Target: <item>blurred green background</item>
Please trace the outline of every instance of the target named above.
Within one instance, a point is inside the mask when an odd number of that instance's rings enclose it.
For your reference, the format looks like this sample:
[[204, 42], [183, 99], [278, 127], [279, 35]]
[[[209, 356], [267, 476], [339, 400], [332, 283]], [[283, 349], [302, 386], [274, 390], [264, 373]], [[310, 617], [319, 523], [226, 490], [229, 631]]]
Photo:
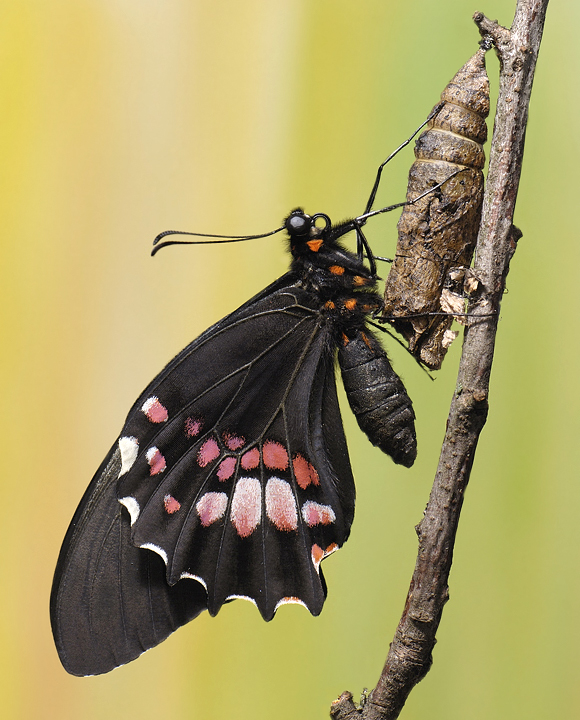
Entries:
[[[271, 238], [235, 246], [172, 248], [150, 259], [151, 240], [159, 231], [172, 228], [221, 233], [259, 233], [272, 229], [296, 205], [340, 219], [363, 210], [378, 165], [427, 115], [446, 83], [476, 49], [479, 36], [470, 18], [476, 9], [510, 26], [515, 0], [404, 0], [254, 0], [243, 2], [156, 0], [0, 0], [0, 100], [2, 271], [2, 431], [0, 643], [0, 714], [5, 718], [120, 719], [324, 718], [337, 694], [374, 687], [404, 603], [416, 551], [415, 525], [421, 518], [436, 466], [458, 360], [456, 346], [433, 384], [392, 340], [390, 353], [413, 399], [418, 417], [419, 457], [412, 471], [397, 468], [365, 440], [348, 409], [343, 412], [358, 489], [357, 515], [349, 544], [324, 564], [330, 595], [319, 619], [297, 606], [284, 607], [267, 625], [249, 603], [232, 602], [213, 620], [205, 614], [134, 663], [99, 678], [68, 677], [59, 664], [49, 628], [48, 599], [54, 565], [65, 530], [86, 485], [119, 431], [130, 405], [155, 373], [200, 331], [258, 291], [288, 267], [281, 241]], [[524, 233], [508, 279], [492, 379], [490, 416], [481, 439], [459, 531], [449, 601], [439, 631], [433, 669], [412, 694], [402, 716], [408, 720], [580, 718], [580, 598], [578, 300], [578, 96], [580, 4], [575, 0], [562, 0], [550, 6], [532, 97], [523, 173], [515, 220]], [[387, 168], [379, 202], [386, 204], [404, 199], [410, 149]], [[368, 225], [368, 236], [378, 254], [394, 252], [396, 217], [383, 217]], [[497, 89], [497, 60], [491, 51], [487, 63], [493, 89]]]

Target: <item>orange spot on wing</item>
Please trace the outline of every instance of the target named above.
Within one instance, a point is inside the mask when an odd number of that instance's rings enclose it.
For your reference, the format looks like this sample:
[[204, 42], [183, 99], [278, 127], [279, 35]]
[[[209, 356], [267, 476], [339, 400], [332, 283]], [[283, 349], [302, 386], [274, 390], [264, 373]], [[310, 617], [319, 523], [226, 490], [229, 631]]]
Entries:
[[330, 300], [328, 300], [324, 305], [325, 309], [329, 309], [330, 310], [335, 309], [335, 307], [336, 307], [334, 302]]
[[271, 441], [266, 441], [263, 446], [263, 457], [264, 463], [269, 469], [286, 470], [288, 466], [289, 460], [287, 451], [280, 443]]
[[316, 544], [314, 544], [311, 551], [312, 553], [312, 558], [314, 565], [318, 565], [323, 558], [325, 553], [321, 547]]
[[301, 455], [297, 454], [293, 459], [293, 468], [296, 481], [301, 489], [306, 489], [311, 483], [318, 487], [319, 483], [319, 477], [315, 468]]

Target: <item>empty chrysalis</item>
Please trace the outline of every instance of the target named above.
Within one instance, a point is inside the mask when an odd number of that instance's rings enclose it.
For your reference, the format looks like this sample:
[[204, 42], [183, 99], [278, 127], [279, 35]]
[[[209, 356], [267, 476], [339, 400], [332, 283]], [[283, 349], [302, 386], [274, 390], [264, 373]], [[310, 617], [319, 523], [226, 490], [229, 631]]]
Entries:
[[385, 316], [408, 341], [410, 351], [429, 368], [439, 369], [449, 345], [456, 335], [450, 329], [454, 317], [432, 314], [449, 311], [446, 299], [451, 271], [458, 267], [467, 267], [471, 263], [481, 216], [484, 182], [482, 170], [486, 161], [482, 145], [487, 139], [486, 117], [489, 113], [489, 82], [485, 67], [485, 47], [482, 47], [458, 72], [443, 91], [439, 110], [435, 109], [427, 128], [416, 141], [415, 150], [416, 159], [410, 170], [407, 193], [407, 200], [415, 198], [451, 175], [454, 170], [462, 170], [434, 192], [426, 194], [418, 201], [404, 207], [398, 226], [398, 240], [395, 258], [385, 286]]

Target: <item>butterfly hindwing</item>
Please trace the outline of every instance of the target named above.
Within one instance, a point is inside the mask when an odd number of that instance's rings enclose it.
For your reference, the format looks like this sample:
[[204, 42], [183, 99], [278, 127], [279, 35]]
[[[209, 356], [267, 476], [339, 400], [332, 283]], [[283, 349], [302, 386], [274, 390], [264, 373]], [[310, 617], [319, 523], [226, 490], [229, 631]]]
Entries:
[[344, 543], [353, 518], [354, 486], [336, 397], [333, 350], [311, 294], [295, 287], [286, 287], [259, 300], [222, 321], [186, 350], [166, 381], [152, 383], [128, 419], [120, 443], [127, 459], [117, 488], [120, 500], [132, 515], [132, 541], [136, 546], [154, 549], [167, 563], [167, 580], [172, 585], [185, 578], [194, 578], [207, 589], [209, 610], [214, 615], [230, 597], [247, 597], [255, 602], [266, 619], [270, 619], [281, 602], [300, 601], [318, 615], [325, 596], [319, 573], [319, 560]]

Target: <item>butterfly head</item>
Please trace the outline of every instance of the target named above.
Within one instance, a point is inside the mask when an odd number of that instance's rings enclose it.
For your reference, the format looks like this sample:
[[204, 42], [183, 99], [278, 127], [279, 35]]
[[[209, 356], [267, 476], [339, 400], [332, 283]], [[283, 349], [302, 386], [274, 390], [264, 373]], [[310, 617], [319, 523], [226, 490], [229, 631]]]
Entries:
[[329, 229], [331, 228], [331, 220], [326, 214], [318, 213], [312, 216], [305, 213], [302, 209], [297, 208], [285, 219], [284, 226], [289, 235], [292, 254], [296, 256], [313, 252], [317, 252], [324, 243]]

